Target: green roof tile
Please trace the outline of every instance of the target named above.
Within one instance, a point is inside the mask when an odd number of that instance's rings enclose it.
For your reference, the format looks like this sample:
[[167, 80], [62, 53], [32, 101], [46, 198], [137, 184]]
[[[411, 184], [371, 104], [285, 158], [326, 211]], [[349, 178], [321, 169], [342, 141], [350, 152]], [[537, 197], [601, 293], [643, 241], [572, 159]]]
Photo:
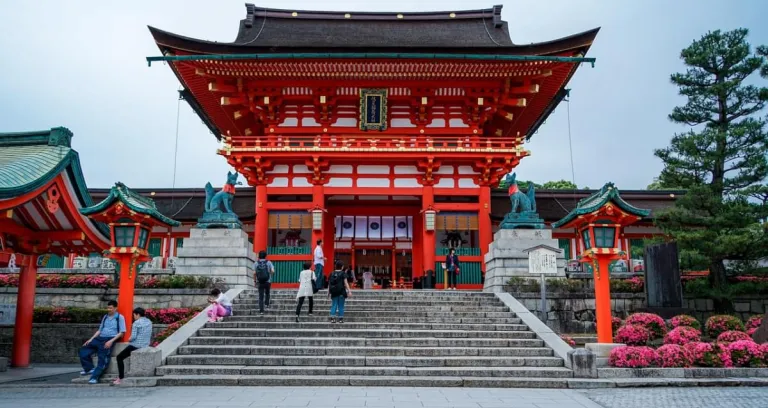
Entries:
[[619, 189], [615, 187], [613, 183], [609, 182], [602, 187], [601, 189], [590, 196], [579, 201], [576, 207], [570, 213], [560, 220], [552, 224], [552, 228], [557, 228], [568, 223], [579, 216], [591, 213], [597, 210], [608, 202], [612, 202], [624, 211], [630, 214], [641, 217], [646, 217], [650, 214], [650, 210], [642, 209], [632, 206], [621, 198]]
[[133, 191], [122, 183], [118, 182], [112, 187], [108, 196], [101, 202], [93, 206], [80, 209], [81, 214], [88, 216], [102, 212], [106, 210], [117, 201], [123, 202], [130, 209], [138, 213], [148, 215], [161, 222], [171, 226], [179, 226], [181, 223], [165, 216], [157, 210], [154, 200], [144, 197]]

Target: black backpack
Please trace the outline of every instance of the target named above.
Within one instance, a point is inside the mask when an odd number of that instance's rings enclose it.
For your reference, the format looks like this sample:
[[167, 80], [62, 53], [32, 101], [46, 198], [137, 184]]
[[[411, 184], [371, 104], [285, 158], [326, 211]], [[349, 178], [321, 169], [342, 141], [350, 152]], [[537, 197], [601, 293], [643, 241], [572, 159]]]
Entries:
[[260, 260], [257, 262], [255, 274], [256, 278], [259, 283], [267, 283], [270, 277], [270, 273], [268, 264], [266, 260]]
[[343, 295], [345, 292], [345, 287], [344, 283], [346, 279], [346, 274], [342, 271], [335, 271], [330, 275], [329, 286], [329, 291], [331, 295], [335, 297]]

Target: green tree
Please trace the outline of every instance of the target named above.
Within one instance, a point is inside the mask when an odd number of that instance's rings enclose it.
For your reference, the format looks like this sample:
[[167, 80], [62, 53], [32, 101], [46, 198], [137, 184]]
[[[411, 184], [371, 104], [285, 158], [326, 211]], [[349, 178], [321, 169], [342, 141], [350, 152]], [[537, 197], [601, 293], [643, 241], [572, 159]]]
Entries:
[[762, 68], [765, 57], [753, 53], [747, 40], [748, 30], [738, 29], [730, 32], [713, 31], [708, 33], [681, 52], [681, 57], [687, 68], [686, 72], [673, 74], [670, 79], [679, 89], [679, 93], [687, 98], [686, 105], [675, 107], [669, 117], [673, 122], [689, 126], [691, 130], [674, 136], [669, 147], [654, 152], [665, 164], [659, 179], [661, 185], [673, 185], [687, 190], [687, 194], [680, 198], [673, 208], [659, 215], [656, 222], [664, 232], [677, 241], [681, 250], [698, 252], [709, 260], [710, 284], [717, 289], [727, 286], [724, 260], [745, 260], [764, 256], [768, 247], [765, 229], [757, 221], [766, 217], [765, 206], [749, 200], [750, 194], [764, 184], [768, 173], [768, 135], [764, 121], [760, 115], [768, 100], [768, 88], [748, 84], [744, 81]]
[[543, 184], [542, 187], [543, 189], [566, 190], [571, 190], [578, 189], [578, 186], [574, 183], [570, 181], [564, 180], [557, 181], [549, 181]]
[[667, 185], [659, 178], [657, 177], [658, 178], [654, 178], [653, 182], [646, 187], [647, 190], [676, 190], [681, 188], [675, 186]]

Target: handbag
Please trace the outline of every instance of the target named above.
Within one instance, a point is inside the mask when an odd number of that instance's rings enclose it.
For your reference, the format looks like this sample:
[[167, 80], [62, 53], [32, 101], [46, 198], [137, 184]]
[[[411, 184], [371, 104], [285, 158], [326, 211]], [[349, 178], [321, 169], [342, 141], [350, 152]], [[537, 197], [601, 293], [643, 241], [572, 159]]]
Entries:
[[318, 284], [316, 280], [311, 280], [312, 288], [313, 295], [314, 294], [316, 294], [319, 290]]

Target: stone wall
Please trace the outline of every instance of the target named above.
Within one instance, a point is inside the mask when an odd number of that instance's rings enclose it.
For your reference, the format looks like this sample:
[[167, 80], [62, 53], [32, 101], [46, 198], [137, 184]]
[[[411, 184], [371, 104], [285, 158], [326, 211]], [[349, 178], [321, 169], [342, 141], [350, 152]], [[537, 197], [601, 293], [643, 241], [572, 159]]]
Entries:
[[[547, 293], [547, 313], [545, 323], [553, 330], [560, 333], [596, 333], [595, 318], [595, 300], [593, 294], [581, 293]], [[623, 318], [632, 313], [646, 310], [645, 294], [613, 293], [612, 298], [612, 315]], [[745, 321], [751, 316], [766, 313], [768, 309], [768, 299], [760, 296], [743, 296], [733, 300], [733, 312], [728, 313], [738, 316]], [[711, 299], [687, 299], [685, 304], [689, 310], [688, 313], [694, 316], [702, 323], [712, 315], [723, 313], [716, 311], [715, 302]], [[541, 317], [541, 302], [539, 293], [513, 293], [511, 294], [530, 310]]]
[[[78, 351], [84, 342], [93, 335], [98, 328], [99, 324], [78, 324], [42, 323], [33, 325], [31, 352], [31, 363], [55, 363], [59, 364], [79, 362]], [[8, 357], [11, 355], [13, 338], [13, 326], [1, 326], [0, 331], [0, 356]], [[167, 325], [157, 325], [152, 326], [155, 334], [165, 329]]]
[[[52, 288], [36, 288], [35, 307], [70, 307], [93, 308], [105, 308], [109, 300], [116, 300], [118, 296], [118, 289], [106, 289]], [[208, 293], [207, 289], [135, 289], [134, 306], [147, 309], [164, 308], [182, 308], [200, 306], [205, 306]], [[0, 304], [16, 304], [17, 288], [0, 288]]]

